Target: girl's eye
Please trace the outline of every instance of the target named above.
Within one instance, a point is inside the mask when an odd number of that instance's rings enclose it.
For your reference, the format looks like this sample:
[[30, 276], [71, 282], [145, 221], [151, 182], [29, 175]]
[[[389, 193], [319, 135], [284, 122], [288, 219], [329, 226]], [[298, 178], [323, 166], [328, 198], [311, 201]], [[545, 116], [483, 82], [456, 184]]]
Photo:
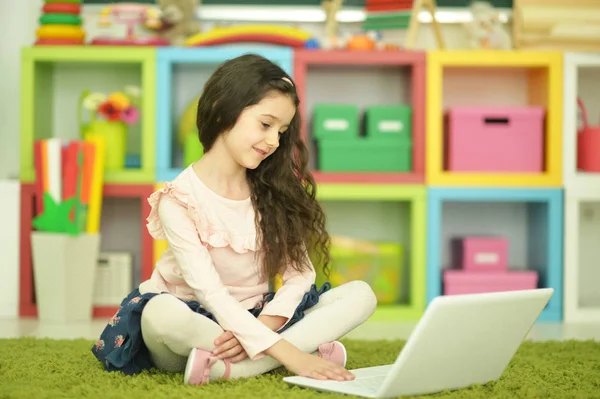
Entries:
[[270, 128], [270, 125], [266, 123], [261, 122], [261, 123], [263, 127], [263, 128], [267, 129]]

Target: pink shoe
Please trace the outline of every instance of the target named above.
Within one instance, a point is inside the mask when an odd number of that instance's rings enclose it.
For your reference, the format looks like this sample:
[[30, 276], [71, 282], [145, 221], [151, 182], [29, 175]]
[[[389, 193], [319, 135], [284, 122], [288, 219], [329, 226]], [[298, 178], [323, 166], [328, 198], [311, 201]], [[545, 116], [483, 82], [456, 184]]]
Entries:
[[[217, 362], [218, 358], [214, 356], [210, 352], [194, 348], [192, 349], [188, 358], [184, 375], [184, 384], [197, 385], [202, 385], [208, 383], [210, 371], [213, 365]], [[230, 372], [230, 361], [224, 361], [226, 368], [225, 373], [222, 378], [225, 379], [229, 378]]]
[[345, 367], [347, 359], [347, 355], [346, 350], [343, 344], [337, 341], [326, 343], [319, 345], [318, 350], [318, 354], [322, 359], [328, 360], [341, 366]]

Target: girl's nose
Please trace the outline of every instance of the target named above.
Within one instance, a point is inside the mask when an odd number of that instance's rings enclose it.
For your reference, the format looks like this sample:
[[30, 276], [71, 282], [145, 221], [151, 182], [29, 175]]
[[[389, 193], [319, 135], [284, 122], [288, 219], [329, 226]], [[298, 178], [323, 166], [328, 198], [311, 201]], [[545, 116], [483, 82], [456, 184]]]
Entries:
[[267, 145], [269, 145], [271, 147], [278, 147], [279, 143], [279, 132], [273, 129], [274, 133], [270, 131], [265, 141]]

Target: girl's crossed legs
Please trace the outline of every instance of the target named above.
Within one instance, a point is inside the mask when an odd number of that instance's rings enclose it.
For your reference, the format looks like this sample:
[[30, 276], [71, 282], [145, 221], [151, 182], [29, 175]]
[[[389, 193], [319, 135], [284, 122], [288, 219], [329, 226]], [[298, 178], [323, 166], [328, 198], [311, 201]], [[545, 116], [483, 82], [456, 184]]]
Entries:
[[[144, 341], [149, 350], [152, 361], [159, 370], [184, 372], [188, 356], [192, 348], [197, 348], [211, 352], [215, 348], [214, 341], [225, 332], [219, 325], [206, 317], [192, 311], [183, 302], [171, 295], [163, 294], [151, 299], [142, 312], [141, 328]], [[352, 281], [323, 293], [316, 305], [306, 311], [304, 317], [281, 334], [283, 338], [305, 353], [315, 353], [319, 345], [339, 339], [368, 319], [375, 311], [377, 300], [370, 286], [362, 281]], [[237, 363], [231, 364], [230, 378], [250, 377], [262, 374], [281, 366], [280, 362], [269, 356], [256, 360], [245, 359]], [[224, 361], [218, 361], [211, 369], [210, 380], [221, 378], [225, 371]]]

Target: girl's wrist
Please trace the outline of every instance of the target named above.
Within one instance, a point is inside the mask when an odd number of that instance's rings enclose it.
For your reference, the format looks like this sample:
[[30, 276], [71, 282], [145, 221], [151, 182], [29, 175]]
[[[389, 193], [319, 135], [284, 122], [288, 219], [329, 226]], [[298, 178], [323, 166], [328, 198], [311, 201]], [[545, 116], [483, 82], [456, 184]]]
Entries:
[[283, 365], [287, 367], [288, 363], [300, 354], [303, 354], [299, 349], [284, 339], [280, 339], [280, 340], [266, 350], [264, 353], [280, 362]]
[[269, 328], [274, 331], [276, 331], [279, 329], [286, 323], [287, 319], [286, 317], [280, 316], [264, 315], [260, 315], [259, 314], [258, 319], [260, 321]]

